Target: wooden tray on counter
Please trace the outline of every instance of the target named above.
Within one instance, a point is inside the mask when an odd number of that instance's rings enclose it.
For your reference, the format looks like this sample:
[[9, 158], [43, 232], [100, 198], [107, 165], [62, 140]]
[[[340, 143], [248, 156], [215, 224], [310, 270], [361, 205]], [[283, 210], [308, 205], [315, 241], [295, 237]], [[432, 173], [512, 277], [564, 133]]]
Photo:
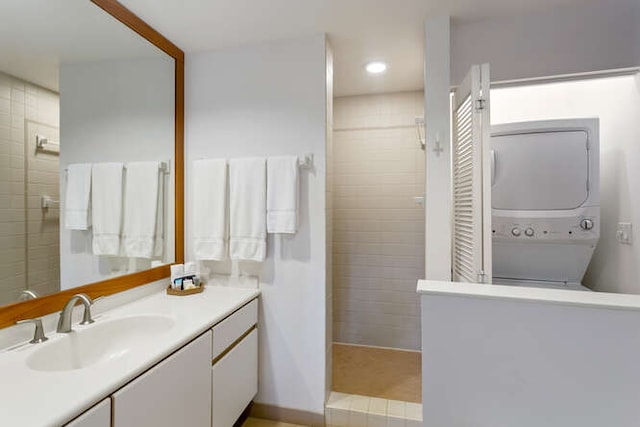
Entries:
[[186, 290], [180, 290], [172, 289], [170, 285], [167, 287], [166, 292], [168, 295], [177, 296], [184, 296], [191, 295], [203, 292], [204, 288], [204, 287], [203, 283], [201, 285], [195, 288]]

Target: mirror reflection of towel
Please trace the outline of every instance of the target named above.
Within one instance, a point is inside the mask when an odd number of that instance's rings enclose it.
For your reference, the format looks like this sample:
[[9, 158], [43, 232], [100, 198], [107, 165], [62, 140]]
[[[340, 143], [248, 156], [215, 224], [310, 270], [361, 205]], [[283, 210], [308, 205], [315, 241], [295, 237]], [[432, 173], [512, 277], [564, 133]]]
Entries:
[[123, 254], [128, 257], [143, 258], [150, 258], [154, 257], [157, 242], [158, 210], [160, 195], [159, 186], [160, 162], [156, 161], [148, 162], [133, 162], [127, 164], [125, 187], [123, 229]]
[[92, 251], [94, 255], [111, 256], [118, 256], [120, 248], [120, 236], [122, 221], [122, 195], [123, 163], [97, 163], [92, 166], [91, 204], [93, 231]]
[[92, 164], [72, 164], [67, 166], [67, 177], [65, 197], [65, 208], [64, 212], [65, 218], [65, 228], [72, 230], [87, 230], [91, 225], [90, 206], [91, 184], [91, 176]]

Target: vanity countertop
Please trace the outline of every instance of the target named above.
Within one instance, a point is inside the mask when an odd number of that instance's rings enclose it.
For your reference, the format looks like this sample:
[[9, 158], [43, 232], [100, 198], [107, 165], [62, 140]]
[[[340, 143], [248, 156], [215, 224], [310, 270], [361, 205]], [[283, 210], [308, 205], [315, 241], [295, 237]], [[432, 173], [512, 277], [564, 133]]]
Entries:
[[[49, 341], [42, 344], [24, 344], [0, 351], [0, 426], [59, 426], [71, 420], [204, 332], [216, 323], [259, 295], [259, 291], [255, 289], [216, 287], [209, 286], [200, 294], [183, 297], [168, 296], [162, 291], [94, 316], [96, 323], [131, 315], [158, 315], [169, 316], [175, 319], [175, 324], [169, 331], [122, 356], [81, 369], [58, 372], [42, 372], [31, 370], [26, 363], [27, 357], [39, 348], [64, 338], [63, 334], [49, 333]], [[94, 325], [84, 327], [74, 323], [74, 329], [90, 328]]]

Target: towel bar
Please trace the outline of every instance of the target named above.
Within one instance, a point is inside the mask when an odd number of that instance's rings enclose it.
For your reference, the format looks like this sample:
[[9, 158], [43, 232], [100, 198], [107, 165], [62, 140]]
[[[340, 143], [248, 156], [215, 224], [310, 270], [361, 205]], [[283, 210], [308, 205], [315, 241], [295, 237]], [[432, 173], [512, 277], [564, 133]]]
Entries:
[[[168, 162], [161, 162], [159, 165], [159, 170], [164, 173], [170, 173], [170, 169], [169, 164]], [[68, 168], [64, 168], [65, 174], [68, 170]], [[124, 168], [125, 170], [127, 167], [125, 163]]]
[[303, 169], [311, 169], [313, 166], [313, 158], [314, 158], [313, 154], [309, 153], [310, 154], [305, 154], [302, 158], [298, 158], [298, 166]]

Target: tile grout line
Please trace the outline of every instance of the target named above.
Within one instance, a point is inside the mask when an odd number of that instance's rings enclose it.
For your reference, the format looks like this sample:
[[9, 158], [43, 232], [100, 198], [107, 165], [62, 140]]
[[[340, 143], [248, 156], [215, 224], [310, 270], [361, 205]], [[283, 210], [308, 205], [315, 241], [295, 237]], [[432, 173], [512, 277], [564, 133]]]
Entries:
[[[420, 427], [422, 423], [422, 405], [418, 403], [398, 401], [380, 398], [346, 394], [337, 392], [331, 392], [326, 407], [326, 425], [332, 427]], [[372, 406], [378, 405], [377, 409]]]

